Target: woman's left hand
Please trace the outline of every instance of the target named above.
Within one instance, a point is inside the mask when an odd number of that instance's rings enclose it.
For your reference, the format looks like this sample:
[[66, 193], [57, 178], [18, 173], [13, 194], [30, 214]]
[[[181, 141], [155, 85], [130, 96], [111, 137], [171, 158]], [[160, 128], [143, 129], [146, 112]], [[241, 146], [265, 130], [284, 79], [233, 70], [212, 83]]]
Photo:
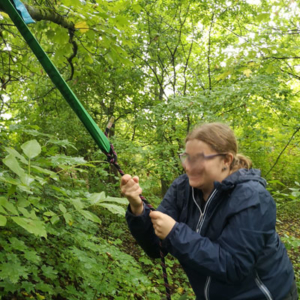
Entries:
[[161, 240], [165, 239], [170, 232], [174, 226], [176, 222], [175, 220], [166, 214], [162, 213], [158, 211], [151, 211], [150, 214], [151, 221], [152, 221], [156, 236], [157, 235]]

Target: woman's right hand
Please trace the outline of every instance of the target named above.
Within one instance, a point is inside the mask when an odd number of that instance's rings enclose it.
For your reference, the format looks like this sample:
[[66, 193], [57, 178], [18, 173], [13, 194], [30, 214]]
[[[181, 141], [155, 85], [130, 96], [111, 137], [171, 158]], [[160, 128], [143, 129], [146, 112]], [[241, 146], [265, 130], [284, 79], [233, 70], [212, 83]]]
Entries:
[[143, 203], [139, 196], [141, 193], [142, 195], [142, 190], [140, 186], [139, 185], [139, 179], [137, 176], [131, 177], [128, 173], [121, 178], [121, 181], [120, 186], [122, 195], [126, 197], [128, 199], [132, 213], [136, 215], [142, 214], [143, 210]]

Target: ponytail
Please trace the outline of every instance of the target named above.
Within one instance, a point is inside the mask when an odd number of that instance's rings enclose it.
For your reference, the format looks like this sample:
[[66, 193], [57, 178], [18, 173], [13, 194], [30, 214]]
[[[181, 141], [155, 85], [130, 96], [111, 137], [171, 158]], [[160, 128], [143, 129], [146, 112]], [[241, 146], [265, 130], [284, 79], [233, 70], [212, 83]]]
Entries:
[[234, 158], [231, 164], [230, 169], [234, 172], [241, 168], [250, 169], [252, 168], [252, 163], [251, 159], [241, 154], [237, 154]]

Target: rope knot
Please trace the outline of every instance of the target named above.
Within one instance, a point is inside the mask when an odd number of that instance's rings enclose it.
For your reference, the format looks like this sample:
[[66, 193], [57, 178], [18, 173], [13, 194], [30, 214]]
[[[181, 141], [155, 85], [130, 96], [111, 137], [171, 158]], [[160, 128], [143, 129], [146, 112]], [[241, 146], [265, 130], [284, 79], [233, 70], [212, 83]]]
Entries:
[[109, 153], [106, 153], [107, 159], [108, 162], [112, 164], [116, 164], [117, 162], [117, 155], [115, 151], [114, 150], [113, 146], [111, 144], [110, 151]]

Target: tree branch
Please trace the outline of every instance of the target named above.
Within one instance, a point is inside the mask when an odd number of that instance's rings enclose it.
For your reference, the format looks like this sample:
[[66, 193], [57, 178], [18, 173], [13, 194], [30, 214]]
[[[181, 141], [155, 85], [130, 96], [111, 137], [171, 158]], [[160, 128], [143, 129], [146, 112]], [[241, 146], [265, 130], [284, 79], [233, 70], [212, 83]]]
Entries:
[[288, 142], [282, 150], [278, 156], [275, 162], [268, 172], [266, 174], [264, 177], [267, 177], [269, 174], [271, 172], [278, 162], [281, 156], [286, 149], [289, 145], [293, 139], [296, 134], [300, 131], [300, 127], [298, 127], [294, 132]]
[[[67, 18], [62, 16], [55, 11], [55, 10], [48, 8], [42, 8], [30, 5], [24, 4], [30, 15], [34, 20], [39, 21], [43, 20], [50, 21], [59, 25], [65, 28], [74, 30], [75, 29], [74, 24], [73, 22], [68, 20]], [[0, 7], [0, 11], [4, 11], [5, 10]]]
[[281, 68], [281, 71], [288, 74], [297, 79], [300, 80], [300, 76], [299, 76], [295, 74], [293, 74], [289, 72], [285, 71]]
[[275, 59], [279, 60], [294, 59], [300, 59], [300, 57], [297, 56], [293, 57], [276, 57], [272, 56], [270, 57], [265, 57], [262, 59]]
[[25, 5], [29, 13], [34, 20], [38, 21], [45, 20], [50, 21], [59, 25], [67, 29], [75, 30], [74, 24], [73, 22], [68, 20], [64, 17], [57, 13], [55, 10], [51, 9], [41, 8], [33, 6]]
[[209, 86], [209, 90], [213, 89], [212, 88], [211, 79], [211, 66], [210, 61], [211, 45], [211, 33], [214, 21], [214, 12], [212, 15], [210, 28], [209, 31], [208, 49], [207, 59], [208, 71]]
[[76, 57], [78, 49], [78, 44], [77, 46], [76, 40], [75, 42], [73, 38], [74, 36], [74, 30], [69, 29], [69, 37], [70, 35], [69, 41], [73, 46], [73, 53], [67, 59], [67, 60], [69, 63], [71, 68], [71, 72], [70, 77], [65, 81], [69, 81], [73, 79], [74, 73], [74, 66], [72, 60]]

